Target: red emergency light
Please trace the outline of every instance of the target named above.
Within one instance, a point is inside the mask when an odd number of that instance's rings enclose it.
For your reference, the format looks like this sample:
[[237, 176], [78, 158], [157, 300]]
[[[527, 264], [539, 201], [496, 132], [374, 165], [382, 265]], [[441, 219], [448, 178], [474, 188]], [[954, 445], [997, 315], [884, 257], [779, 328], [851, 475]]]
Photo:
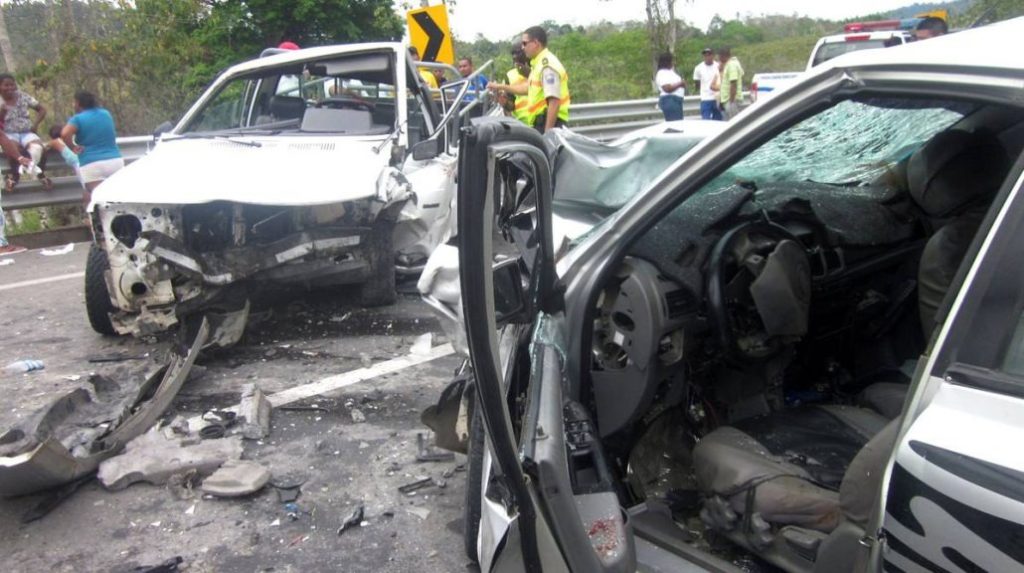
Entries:
[[871, 38], [870, 34], [863, 34], [861, 35], [849, 35], [845, 36], [845, 41], [848, 42], [863, 41], [870, 40]]

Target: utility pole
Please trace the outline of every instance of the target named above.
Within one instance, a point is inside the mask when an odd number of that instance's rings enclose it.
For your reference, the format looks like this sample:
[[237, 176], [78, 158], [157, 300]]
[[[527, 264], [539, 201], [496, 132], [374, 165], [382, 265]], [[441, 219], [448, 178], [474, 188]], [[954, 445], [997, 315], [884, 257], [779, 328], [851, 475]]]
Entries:
[[4, 62], [7, 72], [12, 74], [16, 72], [16, 62], [4, 14], [4, 6], [0, 3], [0, 50], [3, 54]]

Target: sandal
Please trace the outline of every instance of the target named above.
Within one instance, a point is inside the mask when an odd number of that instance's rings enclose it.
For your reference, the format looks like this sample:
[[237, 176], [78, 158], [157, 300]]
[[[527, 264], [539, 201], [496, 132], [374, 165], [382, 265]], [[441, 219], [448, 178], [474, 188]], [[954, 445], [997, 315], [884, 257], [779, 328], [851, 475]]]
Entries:
[[38, 176], [38, 180], [41, 184], [44, 190], [49, 191], [53, 189], [54, 185], [53, 180], [42, 171]]

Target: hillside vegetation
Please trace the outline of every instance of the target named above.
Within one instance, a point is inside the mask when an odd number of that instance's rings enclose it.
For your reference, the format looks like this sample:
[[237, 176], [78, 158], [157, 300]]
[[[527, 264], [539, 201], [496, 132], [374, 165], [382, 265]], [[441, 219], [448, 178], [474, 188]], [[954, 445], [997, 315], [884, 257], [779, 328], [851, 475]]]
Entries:
[[[221, 69], [230, 64], [254, 57], [264, 48], [289, 39], [305, 47], [334, 43], [402, 38], [403, 21], [390, 0], [19, 0], [2, 3], [21, 86], [50, 106], [55, 119], [69, 116], [72, 92], [81, 88], [93, 90], [114, 114], [121, 134], [145, 134], [164, 121], [178, 118]], [[551, 47], [568, 67], [575, 103], [653, 97], [653, 57], [644, 22], [602, 23], [582, 28], [544, 21], [551, 35]], [[706, 31], [679, 22], [675, 51], [678, 71], [689, 79], [704, 47], [730, 46], [745, 68], [747, 83], [754, 72], [802, 70], [817, 38], [842, 30], [842, 22], [790, 16], [764, 16], [736, 20], [714, 19]], [[964, 26], [987, 11], [989, 19], [1002, 19], [1024, 14], [1024, 0], [959, 0], [945, 4], [919, 4], [899, 10], [899, 15], [945, 6], [954, 14], [954, 25]], [[512, 66], [509, 51], [513, 37], [501, 43], [482, 38], [460, 42], [457, 36], [456, 53], [473, 57], [478, 64], [494, 57], [496, 65], [488, 74], [502, 76]], [[685, 20], [687, 3], [678, 3], [677, 17]], [[896, 16], [892, 13], [864, 15], [861, 20]]]

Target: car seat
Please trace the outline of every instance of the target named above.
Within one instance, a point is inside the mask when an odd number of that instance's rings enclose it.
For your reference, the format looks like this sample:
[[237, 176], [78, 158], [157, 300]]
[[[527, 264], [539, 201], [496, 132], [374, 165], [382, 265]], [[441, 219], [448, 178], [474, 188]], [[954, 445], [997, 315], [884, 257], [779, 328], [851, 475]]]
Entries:
[[280, 121], [301, 118], [305, 112], [306, 108], [306, 103], [301, 97], [275, 95], [270, 100], [270, 111], [271, 115], [276, 121]]

